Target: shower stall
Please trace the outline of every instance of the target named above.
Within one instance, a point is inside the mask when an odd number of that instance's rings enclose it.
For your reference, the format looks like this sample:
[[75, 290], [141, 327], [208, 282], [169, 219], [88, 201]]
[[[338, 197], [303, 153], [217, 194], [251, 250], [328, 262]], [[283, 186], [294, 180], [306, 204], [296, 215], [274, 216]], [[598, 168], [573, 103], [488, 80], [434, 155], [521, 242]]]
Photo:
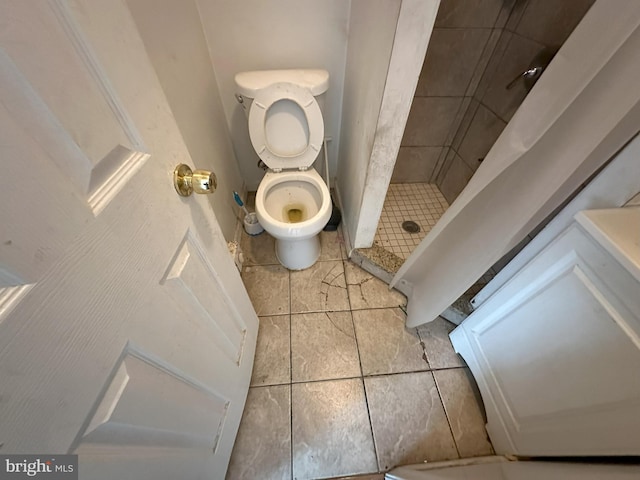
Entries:
[[[372, 247], [368, 249], [358, 249], [358, 254], [392, 276], [464, 188], [555, 53], [564, 42], [595, 0], [573, 0], [567, 3], [550, 0], [442, 0], [440, 5], [411, 108]], [[468, 293], [475, 294], [512, 256], [507, 255], [482, 277]]]

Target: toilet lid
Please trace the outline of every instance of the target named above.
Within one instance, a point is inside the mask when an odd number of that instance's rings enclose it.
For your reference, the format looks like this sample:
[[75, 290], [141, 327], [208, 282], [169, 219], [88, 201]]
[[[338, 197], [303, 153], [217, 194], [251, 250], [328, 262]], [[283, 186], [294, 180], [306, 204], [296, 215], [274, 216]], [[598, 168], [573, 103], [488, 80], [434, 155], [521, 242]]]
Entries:
[[321, 110], [313, 95], [307, 89], [291, 83], [280, 82], [263, 89], [256, 94], [251, 107], [248, 121], [250, 138], [256, 152], [268, 167], [276, 170], [280, 169], [305, 168], [311, 166], [317, 157], [323, 142], [324, 126]]

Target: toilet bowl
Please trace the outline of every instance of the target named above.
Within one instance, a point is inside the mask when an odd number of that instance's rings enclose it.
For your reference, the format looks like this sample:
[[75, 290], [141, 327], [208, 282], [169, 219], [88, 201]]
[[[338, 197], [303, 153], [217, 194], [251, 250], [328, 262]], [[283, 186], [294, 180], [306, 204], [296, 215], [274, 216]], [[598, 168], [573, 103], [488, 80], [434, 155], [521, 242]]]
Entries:
[[331, 218], [332, 204], [329, 189], [322, 178], [312, 166], [318, 156], [324, 140], [324, 125], [320, 103], [316, 100], [328, 89], [328, 72], [321, 70], [274, 70], [239, 73], [235, 78], [238, 89], [237, 98], [248, 117], [249, 136], [253, 147], [259, 157], [269, 168], [257, 189], [255, 209], [258, 219], [263, 228], [276, 239], [276, 253], [279, 263], [291, 270], [300, 270], [313, 266], [320, 254], [319, 234]]
[[276, 254], [279, 262], [288, 269], [297, 270], [307, 268], [316, 262], [320, 254], [320, 245], [319, 234], [331, 217], [332, 205], [329, 191], [325, 182], [313, 168], [304, 172], [290, 171], [277, 173], [267, 172], [260, 184], [256, 196], [256, 212], [261, 225], [276, 239]]

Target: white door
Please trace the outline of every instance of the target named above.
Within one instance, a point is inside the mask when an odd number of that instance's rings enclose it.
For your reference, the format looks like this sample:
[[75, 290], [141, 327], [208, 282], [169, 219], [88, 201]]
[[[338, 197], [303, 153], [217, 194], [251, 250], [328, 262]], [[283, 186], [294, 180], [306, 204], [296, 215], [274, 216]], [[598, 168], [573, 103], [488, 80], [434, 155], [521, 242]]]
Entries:
[[249, 384], [257, 331], [257, 319], [206, 197], [178, 197], [171, 182], [176, 164], [191, 161], [128, 10], [122, 1], [57, 0], [32, 2], [6, 0], [0, 3], [0, 449], [2, 453], [79, 453], [81, 478], [224, 478]]
[[[638, 240], [640, 233], [640, 209], [597, 210], [596, 218], [579, 213], [575, 221], [487, 300], [451, 334], [454, 347], [467, 361], [482, 394], [487, 414], [487, 429], [497, 453], [527, 456], [569, 456], [640, 455], [640, 287], [640, 270], [629, 257], [610, 242], [602, 244], [600, 239], [627, 239], [629, 247], [626, 251], [638, 256]], [[605, 233], [594, 236], [583, 225], [590, 226], [589, 218], [604, 219]]]

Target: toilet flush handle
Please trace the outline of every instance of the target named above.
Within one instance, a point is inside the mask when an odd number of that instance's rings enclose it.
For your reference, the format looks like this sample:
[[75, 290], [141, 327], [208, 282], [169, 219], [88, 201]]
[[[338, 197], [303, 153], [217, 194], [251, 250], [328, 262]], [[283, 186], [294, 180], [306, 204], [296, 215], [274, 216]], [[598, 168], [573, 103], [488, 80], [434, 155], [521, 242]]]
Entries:
[[217, 178], [214, 172], [203, 170], [197, 170], [193, 171], [187, 164], [180, 164], [175, 168], [173, 177], [175, 189], [180, 196], [189, 196], [194, 192], [200, 194], [213, 193], [217, 187]]

